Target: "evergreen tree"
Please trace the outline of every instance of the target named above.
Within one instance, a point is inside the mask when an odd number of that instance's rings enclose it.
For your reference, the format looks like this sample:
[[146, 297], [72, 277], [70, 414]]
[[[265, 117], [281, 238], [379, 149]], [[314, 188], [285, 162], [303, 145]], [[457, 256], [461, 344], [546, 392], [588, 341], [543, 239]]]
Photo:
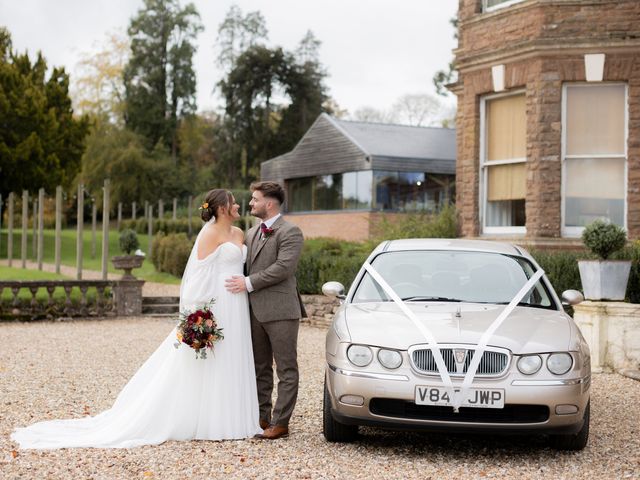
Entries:
[[124, 72], [126, 103], [125, 121], [127, 126], [144, 137], [148, 149], [154, 148], [159, 141], [170, 147], [173, 159], [177, 159], [178, 151], [178, 133], [179, 123], [182, 117], [196, 111], [196, 80], [193, 65], [193, 56], [196, 50], [195, 43], [196, 36], [202, 29], [197, 11], [193, 3], [181, 8], [177, 0], [144, 0], [144, 6], [131, 21], [128, 31], [131, 41], [131, 56]]
[[6, 29], [0, 27], [0, 123], [0, 192], [4, 199], [10, 191], [17, 192], [24, 189], [34, 192], [43, 186], [47, 192], [53, 192], [58, 184], [68, 186], [78, 173], [82, 154], [84, 150], [84, 141], [89, 129], [89, 123], [86, 117], [74, 119], [69, 90], [69, 77], [63, 68], [54, 68], [48, 78], [46, 60], [39, 54], [33, 63], [27, 54], [16, 54], [12, 49], [10, 34]]
[[280, 48], [270, 48], [260, 45], [255, 45], [249, 48], [236, 59], [234, 67], [218, 85], [225, 99], [225, 118], [217, 138], [221, 145], [220, 163], [224, 165], [231, 185], [246, 185], [259, 176], [260, 162], [286, 152], [294, 146], [321, 112], [327, 97], [323, 81], [325, 74], [317, 60], [308, 60], [301, 64], [294, 54], [284, 51]]

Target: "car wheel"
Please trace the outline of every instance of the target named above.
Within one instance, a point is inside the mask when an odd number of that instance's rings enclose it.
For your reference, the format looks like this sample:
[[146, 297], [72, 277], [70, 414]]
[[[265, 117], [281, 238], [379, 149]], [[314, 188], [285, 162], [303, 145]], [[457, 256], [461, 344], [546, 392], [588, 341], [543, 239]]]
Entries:
[[325, 379], [324, 387], [323, 410], [323, 434], [326, 440], [330, 442], [349, 442], [354, 441], [357, 437], [358, 431], [358, 427], [354, 425], [347, 425], [336, 422], [331, 413], [331, 401]]
[[552, 436], [551, 438], [552, 446], [556, 449], [561, 450], [576, 451], [584, 449], [587, 444], [589, 435], [590, 411], [590, 401], [589, 401], [585, 410], [584, 417], [583, 416], [584, 422], [580, 431], [575, 434], [561, 435]]

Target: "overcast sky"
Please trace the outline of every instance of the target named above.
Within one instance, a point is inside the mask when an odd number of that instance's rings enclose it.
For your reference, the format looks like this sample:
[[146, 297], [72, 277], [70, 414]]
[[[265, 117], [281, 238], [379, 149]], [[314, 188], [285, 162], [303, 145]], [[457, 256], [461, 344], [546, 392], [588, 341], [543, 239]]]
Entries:
[[[197, 100], [199, 110], [212, 110], [222, 103], [212, 91], [221, 74], [215, 63], [217, 29], [230, 6], [235, 3], [245, 12], [259, 10], [264, 14], [269, 32], [269, 44], [293, 50], [309, 28], [321, 42], [320, 59], [330, 75], [326, 80], [330, 95], [342, 106], [352, 112], [364, 105], [386, 110], [400, 96], [406, 93], [433, 93], [432, 76], [437, 70], [445, 68], [451, 59], [455, 41], [449, 19], [455, 16], [459, 0], [194, 0], [205, 30], [198, 37], [198, 50], [195, 58], [198, 86]], [[0, 0], [0, 24], [8, 28], [12, 36], [14, 48], [21, 52], [27, 49], [32, 55], [40, 49], [50, 65], [64, 66], [73, 75], [80, 53], [92, 51], [107, 38], [105, 33], [119, 29], [125, 32], [130, 18], [142, 7], [142, 0]]]

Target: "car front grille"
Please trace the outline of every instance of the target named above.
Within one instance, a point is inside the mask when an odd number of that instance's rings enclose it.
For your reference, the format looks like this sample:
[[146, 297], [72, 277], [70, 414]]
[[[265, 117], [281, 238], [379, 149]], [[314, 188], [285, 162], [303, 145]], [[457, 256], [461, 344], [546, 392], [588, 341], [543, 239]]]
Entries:
[[[448, 372], [452, 376], [463, 376], [467, 371], [471, 363], [475, 350], [455, 347], [447, 348], [439, 348]], [[510, 357], [507, 352], [487, 349], [483, 354], [476, 373], [477, 376], [500, 376], [505, 372], [509, 364]], [[435, 359], [431, 350], [427, 348], [417, 348], [411, 351], [411, 359], [414, 367], [419, 373], [433, 374], [437, 374], [438, 370]], [[462, 362], [456, 362], [456, 351], [464, 350], [464, 358]]]
[[375, 415], [416, 420], [445, 421], [471, 423], [497, 423], [501, 424], [520, 423], [543, 423], [549, 419], [549, 408], [544, 405], [505, 404], [503, 409], [461, 407], [458, 413], [454, 412], [451, 406], [440, 406], [420, 405], [400, 399], [374, 398], [369, 401], [370, 412]]

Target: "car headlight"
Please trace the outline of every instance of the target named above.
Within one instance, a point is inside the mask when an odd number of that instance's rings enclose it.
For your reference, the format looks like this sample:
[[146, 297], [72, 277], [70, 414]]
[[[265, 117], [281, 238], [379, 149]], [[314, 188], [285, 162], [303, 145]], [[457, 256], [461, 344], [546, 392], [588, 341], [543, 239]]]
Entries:
[[538, 355], [527, 355], [520, 358], [517, 363], [517, 367], [520, 372], [526, 375], [530, 375], [534, 374], [539, 371], [542, 365], [542, 358]]
[[399, 367], [402, 363], [402, 356], [399, 352], [394, 350], [380, 349], [378, 352], [378, 359], [383, 366], [389, 369], [395, 369]]
[[566, 374], [571, 368], [573, 364], [573, 359], [571, 355], [565, 352], [561, 353], [556, 353], [550, 354], [547, 360], [547, 367], [551, 373], [558, 375]]
[[359, 367], [363, 367], [369, 365], [373, 358], [373, 354], [370, 348], [366, 346], [360, 345], [351, 345], [347, 351], [347, 356], [350, 362], [355, 365]]

